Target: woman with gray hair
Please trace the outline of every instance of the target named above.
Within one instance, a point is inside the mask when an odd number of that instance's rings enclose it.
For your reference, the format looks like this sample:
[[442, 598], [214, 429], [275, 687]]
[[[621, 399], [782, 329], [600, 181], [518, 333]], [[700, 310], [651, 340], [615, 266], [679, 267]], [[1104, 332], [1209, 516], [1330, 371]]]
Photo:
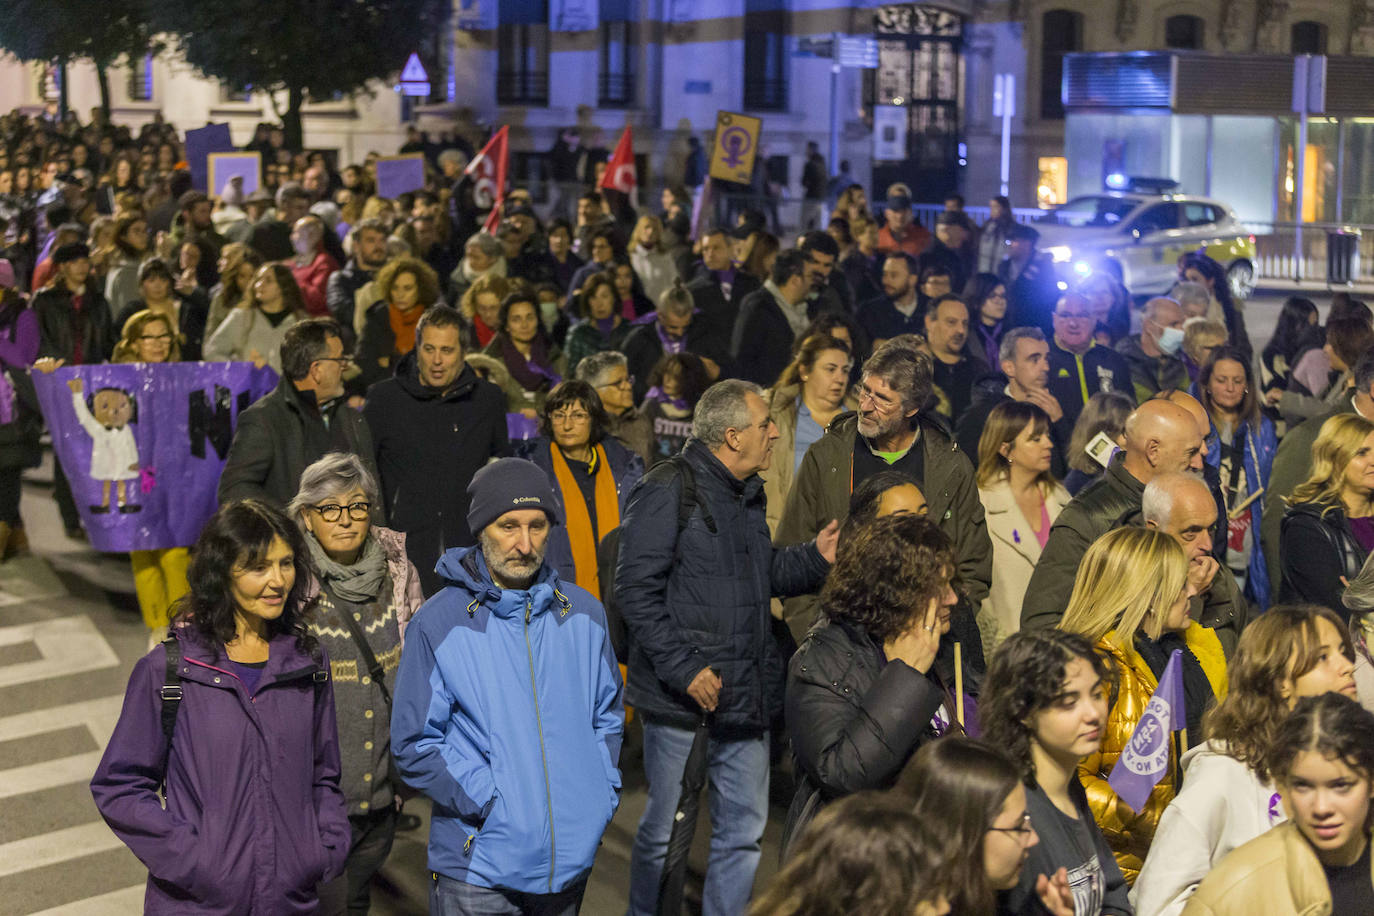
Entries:
[[493, 235], [483, 231], [470, 236], [464, 245], [464, 257], [449, 276], [450, 290], [450, 301], [458, 302], [471, 286], [481, 278], [487, 276], [503, 278], [507, 276], [507, 264], [501, 242]]
[[347, 799], [352, 841], [343, 876], [321, 892], [321, 913], [367, 913], [369, 905], [369, 885], [391, 850], [401, 804], [401, 783], [392, 772], [390, 748], [390, 683], [399, 664], [404, 630], [423, 600], [418, 573], [405, 555], [405, 534], [371, 524], [371, 510], [380, 504], [377, 482], [355, 454], [332, 452], [312, 464], [302, 473], [299, 491], [287, 506], [288, 514], [302, 529], [318, 576], [307, 589], [306, 626], [327, 651], [334, 689], [341, 761], [341, 786]]
[[1342, 595], [1342, 603], [1349, 612], [1349, 635], [1355, 658], [1354, 674], [1359, 700], [1363, 707], [1374, 713], [1374, 657], [1371, 653], [1371, 642], [1374, 638], [1374, 553], [1364, 563], [1359, 573], [1347, 586]]

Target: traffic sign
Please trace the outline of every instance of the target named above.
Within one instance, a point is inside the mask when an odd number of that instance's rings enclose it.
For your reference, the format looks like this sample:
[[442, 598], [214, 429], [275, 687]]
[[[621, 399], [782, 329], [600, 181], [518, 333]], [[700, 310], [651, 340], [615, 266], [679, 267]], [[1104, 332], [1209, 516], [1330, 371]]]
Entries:
[[761, 119], [733, 112], [719, 111], [711, 157], [709, 173], [711, 177], [721, 180], [747, 184], [751, 181], [761, 128]]
[[426, 97], [430, 94], [431, 88], [428, 75], [416, 52], [412, 52], [403, 68], [399, 81], [399, 90], [403, 95], [412, 96]]

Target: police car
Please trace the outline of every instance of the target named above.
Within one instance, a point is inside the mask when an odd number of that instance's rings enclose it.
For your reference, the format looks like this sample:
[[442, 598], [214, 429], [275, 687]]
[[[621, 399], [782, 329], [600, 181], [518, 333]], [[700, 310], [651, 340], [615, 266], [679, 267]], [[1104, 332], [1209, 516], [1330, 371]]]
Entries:
[[1176, 263], [1180, 255], [1200, 250], [1224, 266], [1234, 298], [1245, 299], [1254, 290], [1256, 239], [1226, 205], [1213, 199], [1174, 193], [1177, 183], [1166, 179], [1131, 179], [1122, 189], [1077, 197], [1052, 210], [1036, 222], [1040, 250], [1052, 256], [1063, 280], [1071, 282], [1101, 269], [1119, 269], [1124, 285], [1135, 295], [1163, 294], [1178, 280]]

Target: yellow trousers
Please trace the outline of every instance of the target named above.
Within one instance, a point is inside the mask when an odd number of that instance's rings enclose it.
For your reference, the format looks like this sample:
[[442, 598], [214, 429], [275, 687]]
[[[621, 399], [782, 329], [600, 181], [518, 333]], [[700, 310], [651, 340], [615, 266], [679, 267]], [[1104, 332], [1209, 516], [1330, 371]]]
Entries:
[[143, 618], [149, 630], [168, 626], [171, 606], [188, 592], [187, 571], [189, 563], [189, 550], [186, 546], [154, 550], [137, 550], [130, 553], [136, 592]]

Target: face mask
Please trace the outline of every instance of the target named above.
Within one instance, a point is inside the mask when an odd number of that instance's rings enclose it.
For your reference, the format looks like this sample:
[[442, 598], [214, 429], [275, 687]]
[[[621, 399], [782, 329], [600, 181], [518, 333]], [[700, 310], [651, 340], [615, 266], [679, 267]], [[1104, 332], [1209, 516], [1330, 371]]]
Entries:
[[1184, 341], [1184, 333], [1181, 329], [1170, 327], [1163, 327], [1157, 339], [1158, 346], [1167, 354], [1174, 355], [1179, 351]]
[[558, 318], [559, 312], [559, 307], [557, 301], [545, 301], [539, 303], [539, 307], [541, 320], [546, 328], [552, 329]]

